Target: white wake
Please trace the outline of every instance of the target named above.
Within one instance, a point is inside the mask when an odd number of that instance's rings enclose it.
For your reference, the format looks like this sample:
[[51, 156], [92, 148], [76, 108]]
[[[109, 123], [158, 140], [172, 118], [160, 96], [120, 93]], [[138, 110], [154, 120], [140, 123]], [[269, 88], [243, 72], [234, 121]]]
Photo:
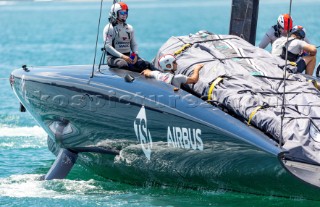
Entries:
[[0, 137], [31, 137], [29, 136], [36, 137], [46, 137], [47, 135], [45, 131], [40, 127], [39, 126], [27, 127], [7, 127], [5, 126], [1, 127], [0, 125]]

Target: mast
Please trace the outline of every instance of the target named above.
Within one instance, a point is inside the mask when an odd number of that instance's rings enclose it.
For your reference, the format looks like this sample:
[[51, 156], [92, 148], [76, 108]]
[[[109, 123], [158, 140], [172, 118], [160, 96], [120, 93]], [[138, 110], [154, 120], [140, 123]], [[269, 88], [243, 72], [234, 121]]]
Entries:
[[254, 45], [255, 45], [256, 35], [257, 22], [258, 18], [259, 0], [232, 0], [232, 6], [231, 17], [230, 21], [229, 34], [236, 35], [244, 39]]

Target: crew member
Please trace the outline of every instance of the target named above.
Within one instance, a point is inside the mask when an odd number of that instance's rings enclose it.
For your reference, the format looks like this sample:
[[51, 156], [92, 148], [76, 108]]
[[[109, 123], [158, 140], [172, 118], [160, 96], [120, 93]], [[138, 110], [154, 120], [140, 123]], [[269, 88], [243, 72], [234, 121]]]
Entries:
[[[317, 50], [315, 46], [308, 43], [302, 40], [305, 38], [305, 33], [302, 26], [297, 26], [292, 29], [290, 33], [290, 38], [282, 37], [278, 39], [273, 43], [272, 48], [272, 54], [279, 56], [284, 59], [286, 58], [286, 52], [287, 54], [287, 59], [292, 62], [296, 62], [297, 66], [297, 72], [301, 73], [305, 70], [307, 75], [312, 75], [315, 67], [316, 61], [316, 56]], [[307, 53], [307, 55], [300, 56], [305, 53]]]
[[259, 47], [265, 49], [269, 44], [269, 43], [273, 44], [274, 41], [279, 38], [283, 36], [287, 36], [288, 32], [292, 29], [293, 21], [289, 14], [280, 14], [277, 20], [277, 24], [272, 26], [266, 33], [262, 39], [259, 45]]
[[136, 72], [140, 72], [145, 69], [149, 68], [153, 68], [150, 63], [140, 58], [138, 54], [138, 45], [135, 36], [133, 27], [129, 24], [125, 23], [128, 17], [128, 6], [124, 2], [120, 2], [112, 5], [109, 15], [109, 22], [104, 28], [103, 32], [103, 36], [105, 47], [107, 54], [107, 63], [109, 67], [113, 67], [131, 70]]
[[188, 77], [188, 76], [181, 74], [175, 74], [178, 65], [174, 56], [170, 54], [166, 54], [162, 56], [158, 59], [158, 64], [160, 68], [163, 72], [157, 71], [145, 70], [140, 73], [146, 77], [153, 78], [154, 78], [158, 80], [163, 81], [169, 84], [171, 84], [178, 88], [180, 88], [181, 84], [196, 84], [199, 78], [199, 72], [203, 66], [203, 64], [199, 64], [195, 65], [192, 75]]

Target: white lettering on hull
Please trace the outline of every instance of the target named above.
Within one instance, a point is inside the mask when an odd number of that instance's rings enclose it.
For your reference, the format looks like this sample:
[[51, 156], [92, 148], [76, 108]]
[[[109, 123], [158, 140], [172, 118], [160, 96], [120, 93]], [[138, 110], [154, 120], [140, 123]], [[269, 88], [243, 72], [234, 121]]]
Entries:
[[201, 136], [201, 129], [182, 128], [178, 127], [172, 127], [168, 126], [167, 131], [167, 140], [168, 146], [170, 146], [176, 148], [182, 148], [187, 149], [198, 150], [202, 151], [203, 149], [203, 142], [200, 136]]

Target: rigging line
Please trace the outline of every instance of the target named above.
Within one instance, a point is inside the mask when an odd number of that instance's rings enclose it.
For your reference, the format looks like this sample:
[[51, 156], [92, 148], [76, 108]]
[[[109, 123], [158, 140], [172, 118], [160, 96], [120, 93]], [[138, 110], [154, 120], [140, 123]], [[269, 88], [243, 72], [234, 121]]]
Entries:
[[[320, 107], [320, 105], [315, 105], [317, 104], [312, 105], [308, 104], [286, 104], [287, 107], [292, 106], [296, 107], [297, 105], [297, 107], [302, 106], [310, 106], [310, 108], [315, 107]], [[283, 105], [279, 104], [274, 104], [276, 105], [267, 105], [267, 107], [279, 107], [280, 105], [280, 107]], [[255, 108], [261, 105], [251, 105], [253, 106], [248, 106], [248, 108]], [[319, 118], [320, 120], [320, 117]]]
[[239, 39], [235, 37], [225, 38], [221, 38], [218, 36], [220, 35], [216, 35], [219, 37], [218, 39], [214, 39], [206, 40], [196, 41], [193, 43], [188, 43], [191, 44], [201, 43], [212, 42], [225, 40], [237, 39]]
[[313, 119], [318, 120], [320, 119], [319, 117], [285, 117], [289, 119], [288, 123], [292, 121], [292, 120], [299, 119], [309, 119], [309, 121], [313, 124], [313, 128], [314, 127], [319, 131], [320, 131], [319, 127], [314, 123]]
[[[301, 114], [299, 115], [308, 116], [310, 113], [311, 112], [307, 113], [303, 113], [298, 107], [301, 105], [286, 105], [286, 107], [295, 112]], [[281, 105], [271, 105], [265, 104], [267, 105], [256, 105], [248, 106], [248, 108], [255, 108], [259, 107], [258, 109], [260, 110], [270, 108], [278, 108], [280, 106], [281, 108]], [[289, 116], [285, 117], [287, 119], [288, 117]], [[311, 111], [311, 107], [310, 105], [310, 109]], [[319, 106], [320, 105], [316, 106], [319, 107]], [[320, 117], [319, 118], [320, 120]]]
[[236, 40], [240, 38], [234, 37], [222, 38], [218, 35], [217, 34], [218, 38], [219, 39], [211, 39], [196, 41], [192, 43], [193, 42], [186, 42], [182, 39], [177, 37], [174, 37], [179, 40], [185, 44], [189, 44], [193, 45], [199, 43], [213, 42], [218, 41], [229, 40], [236, 39]]
[[103, 0], [101, 0], [100, 7], [100, 11], [98, 23], [97, 34], [96, 38], [95, 51], [93, 63], [92, 72], [89, 80], [89, 82], [92, 77], [93, 79], [94, 74], [94, 70], [95, 62], [97, 51], [97, 47], [99, 36], [99, 31], [101, 19], [102, 9]]
[[[188, 69], [189, 69], [193, 66], [197, 64], [210, 62], [215, 59], [210, 59], [208, 60], [202, 60], [194, 63], [190, 65], [181, 71], [182, 74], [186, 75], [188, 71]], [[194, 71], [192, 71], [188, 74], [192, 74], [190, 73]]]
[[[260, 75], [252, 75], [255, 77], [259, 78], [263, 78], [275, 80], [283, 80], [283, 78], [274, 77], [270, 76]], [[304, 82], [306, 81], [304, 81], [298, 80], [286, 78], [288, 79], [285, 80], [289, 81]]]
[[[179, 42], [174, 42], [176, 43], [172, 43], [172, 44], [167, 46], [167, 47], [162, 50], [163, 51], [165, 51], [172, 46], [176, 46], [174, 45], [181, 43]], [[183, 41], [178, 38], [174, 36], [171, 38], [176, 38], [177, 39], [185, 44]], [[189, 42], [189, 44], [190, 44], [190, 43]]]
[[290, 120], [287, 122], [289, 122], [296, 119], [306, 119], [310, 120], [310, 123], [311, 121], [314, 125], [314, 127], [315, 127], [320, 131], [317, 125], [315, 124], [314, 123], [313, 118], [315, 120], [319, 120], [320, 118], [318, 117], [285, 117], [285, 118]]
[[[178, 37], [173, 37], [175, 38], [182, 42], [182, 43], [187, 44], [194, 45], [200, 43], [213, 42], [226, 40], [239, 39], [236, 37], [222, 38], [221, 39], [219, 35], [217, 35], [218, 37], [218, 39], [210, 39], [198, 41], [192, 42], [186, 42], [182, 39]], [[165, 50], [171, 46], [172, 46], [176, 43], [172, 43], [174, 44], [168, 46], [168, 47], [163, 50]]]
[[[286, 49], [285, 62], [284, 72], [283, 79], [283, 96], [282, 100], [281, 115], [280, 133], [279, 147], [281, 148], [281, 147], [283, 140], [283, 122], [285, 114], [285, 91], [287, 70], [288, 54], [288, 45], [289, 44], [285, 45]], [[289, 36], [289, 28], [291, 19], [290, 18], [288, 22], [287, 35], [287, 41], [285, 42], [288, 42]], [[289, 13], [289, 17], [291, 17], [292, 0], [290, 0]]]
[[[281, 92], [276, 92], [260, 91], [256, 91], [249, 89], [243, 89], [245, 90], [240, 90], [239, 89], [238, 94], [243, 94], [248, 92], [252, 92], [250, 93], [255, 95], [259, 94], [263, 94], [265, 95], [269, 94], [278, 95], [283, 95], [283, 93]], [[308, 94], [318, 95], [320, 93], [308, 92], [292, 91], [288, 92], [285, 93], [287, 94], [299, 94], [303, 93]], [[283, 105], [283, 104], [284, 103], [280, 104]], [[287, 105], [286, 103], [285, 105]]]
[[[115, 7], [115, 6], [112, 7], [112, 11], [110, 15], [109, 16], [109, 22], [108, 26], [107, 33], [106, 41], [104, 41], [104, 44], [102, 49], [101, 47], [102, 53], [99, 64], [98, 69], [99, 72], [101, 73], [100, 69], [102, 64], [105, 60], [105, 56], [107, 52], [106, 53], [106, 48], [107, 40], [109, 33], [111, 25], [112, 25], [118, 20], [114, 19], [114, 16], [113, 15], [115, 14], [114, 9], [115, 11]], [[113, 0], [113, 5], [115, 5], [117, 2], [117, 0]]]

